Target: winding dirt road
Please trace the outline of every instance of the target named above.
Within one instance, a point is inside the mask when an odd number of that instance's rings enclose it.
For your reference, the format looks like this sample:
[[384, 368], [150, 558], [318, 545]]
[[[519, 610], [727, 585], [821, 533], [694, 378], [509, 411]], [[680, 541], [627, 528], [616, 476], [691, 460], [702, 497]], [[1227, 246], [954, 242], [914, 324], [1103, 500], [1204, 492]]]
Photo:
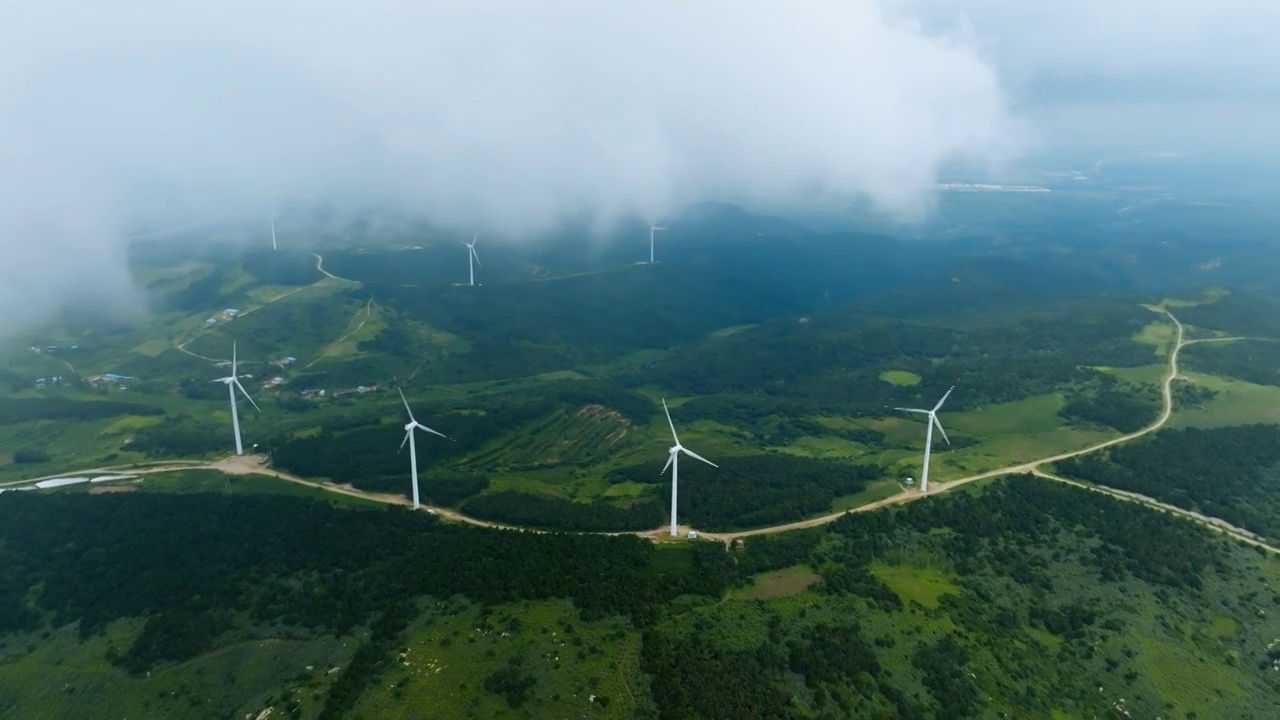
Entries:
[[[1141, 494], [1067, 479], [1044, 470], [1042, 466], [1098, 451], [1148, 435], [1166, 425], [1173, 413], [1172, 383], [1179, 378], [1178, 356], [1184, 347], [1199, 343], [1240, 341], [1245, 337], [1223, 337], [1186, 340], [1183, 324], [1167, 309], [1162, 307], [1158, 310], [1168, 317], [1176, 326], [1176, 339], [1169, 357], [1169, 366], [1161, 387], [1163, 406], [1160, 415], [1154, 422], [1140, 430], [1082, 448], [945, 482], [936, 482], [928, 495], [908, 491], [848, 510], [785, 524], [728, 533], [699, 533], [703, 538], [728, 543], [738, 539], [815, 527], [832, 522], [851, 512], [867, 512], [940, 494], [973, 482], [1013, 474], [1029, 474], [1107, 495], [1121, 501], [1135, 502], [1163, 512], [1168, 512], [1269, 552], [1280, 554], [1280, 550], [1266, 543], [1261, 536], [1216, 518], [1171, 505]], [[258, 474], [330, 492], [381, 503], [407, 506], [410, 502], [403, 495], [363, 491], [349, 485], [307, 479], [268, 467], [264, 456], [229, 456], [215, 462], [176, 462], [146, 466], [132, 466], [100, 468], [27, 480], [22, 484], [59, 477], [116, 474], [144, 475], [195, 469], [212, 469], [234, 475]], [[422, 509], [445, 519], [481, 527], [538, 533], [547, 531], [491, 522], [471, 517], [451, 509], [424, 505]], [[667, 535], [667, 527], [647, 531], [594, 533], [606, 535], [635, 535], [658, 540]], [[321, 269], [322, 258], [317, 254], [317, 268], [328, 277], [343, 281]], [[691, 528], [681, 526], [681, 534], [686, 535]]]
[[[291, 296], [304, 290], [318, 286], [330, 279], [342, 282], [359, 284], [355, 281], [340, 277], [327, 272], [323, 267], [323, 257], [317, 253], [311, 253], [316, 259], [316, 270], [325, 276], [311, 284], [299, 287], [274, 297], [261, 304], [248, 308], [239, 313], [236, 317], [241, 318]], [[198, 332], [175, 346], [177, 350], [193, 357], [215, 363], [230, 359], [220, 359], [204, 356], [189, 350], [186, 346], [207, 332], [210, 328], [201, 328]]]
[[[945, 482], [933, 484], [933, 490], [927, 496], [935, 495], [973, 482], [1011, 474], [1033, 474], [1040, 477], [1103, 493], [1115, 498], [1142, 504], [1155, 509], [1173, 513], [1247, 543], [1278, 554], [1280, 550], [1267, 544], [1256, 534], [1229, 524], [1224, 521], [1170, 505], [1140, 494], [1066, 479], [1043, 470], [1041, 466], [1095, 452], [1148, 435], [1166, 425], [1173, 413], [1172, 383], [1180, 377], [1178, 360], [1181, 350], [1190, 344], [1237, 341], [1247, 339], [1240, 336], [1186, 340], [1183, 325], [1167, 308], [1161, 310], [1176, 326], [1176, 340], [1169, 357], [1169, 367], [1162, 383], [1162, 412], [1156, 420], [1142, 429], [1077, 450], [1057, 454], [1026, 463], [1000, 468]], [[703, 533], [704, 537], [728, 543], [736, 539], [814, 527], [834, 521], [849, 512], [865, 512], [921, 499], [927, 495], [916, 492], [905, 491], [897, 495], [849, 510], [787, 524], [728, 533]]]

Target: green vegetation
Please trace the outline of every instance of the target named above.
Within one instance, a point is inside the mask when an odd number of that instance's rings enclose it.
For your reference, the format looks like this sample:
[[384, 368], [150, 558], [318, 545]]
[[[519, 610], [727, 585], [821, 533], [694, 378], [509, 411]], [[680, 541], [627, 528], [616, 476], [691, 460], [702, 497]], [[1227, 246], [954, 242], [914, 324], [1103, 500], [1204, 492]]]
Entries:
[[1280, 337], [1275, 341], [1242, 340], [1231, 342], [1196, 343], [1182, 352], [1183, 363], [1187, 369], [1205, 374], [1236, 379], [1259, 385], [1280, 386]]
[[879, 378], [893, 385], [906, 386], [914, 386], [919, 384], [922, 379], [919, 375], [911, 372], [899, 370], [887, 370], [880, 373]]
[[[976, 493], [957, 493], [883, 512], [848, 515], [823, 531], [786, 538], [750, 538], [739, 560], [744, 565], [756, 550], [776, 564], [804, 563], [826, 579], [812, 590], [764, 599], [732, 599], [691, 609], [645, 631], [644, 661], [662, 717], [964, 717], [988, 715], [1110, 717], [1119, 701], [1134, 716], [1269, 717], [1277, 712], [1269, 646], [1280, 626], [1272, 617], [1273, 592], [1259, 588], [1259, 576], [1273, 584], [1278, 576], [1274, 565], [1191, 524], [1098, 495], [1024, 476], [995, 483]], [[797, 564], [789, 573], [810, 572]]]
[[[1270, 717], [1276, 713], [1270, 642], [1280, 634], [1280, 618], [1270, 618], [1280, 574], [1274, 564], [1195, 525], [1144, 508], [1026, 475], [882, 512], [847, 515], [830, 526], [783, 535], [754, 537], [726, 552], [718, 543], [662, 547], [631, 537], [538, 535], [452, 526], [401, 509], [363, 510], [276, 494], [69, 493], [0, 495], [0, 620], [0, 677], [15, 689], [0, 696], [0, 711], [15, 716], [75, 717], [107, 699], [136, 714], [179, 718], [252, 714], [271, 706], [284, 717], [398, 717], [428, 702], [440, 713], [496, 718], [588, 713], [592, 717], [966, 717], [980, 714], [1105, 716], [1121, 698], [1132, 715]], [[198, 567], [174, 548], [200, 548]], [[212, 484], [216, 478], [192, 474], [188, 484]]]
[[1102, 485], [1141, 493], [1174, 505], [1219, 518], [1262, 535], [1273, 537], [1280, 536], [1280, 433], [1275, 426], [1249, 425], [1211, 429], [1163, 430], [1150, 437], [1098, 453], [1067, 460], [1057, 464], [1058, 471], [1066, 476]]
[[[1118, 225], [1111, 204], [1077, 235], [1035, 220], [993, 244], [973, 207], [923, 258], [910, 244], [856, 233], [820, 233], [722, 208], [704, 208], [679, 226], [661, 265], [635, 265], [636, 247], [600, 246], [584, 232], [487, 256], [482, 288], [463, 287], [454, 239], [437, 229], [374, 238], [366, 225], [316, 232], [329, 271], [357, 282], [324, 278], [309, 251], [247, 252], [169, 243], [141, 248], [133, 267], [155, 313], [141, 323], [76, 309], [0, 354], [0, 478], [224, 455], [232, 445], [225, 387], [214, 383], [234, 341], [260, 412], [240, 403], [245, 441], [289, 473], [407, 495], [401, 387], [419, 419], [450, 437], [418, 436], [423, 498], [479, 518], [537, 529], [622, 532], [618, 537], [486, 530], [274, 479], [196, 470], [0, 498], [0, 716], [80, 718], [109, 709], [124, 716], [191, 717], [393, 717], [425, 712], [461, 717], [1275, 717], [1278, 574], [1273, 562], [1180, 519], [1028, 476], [995, 480], [891, 510], [851, 514], [825, 527], [731, 542], [651, 541], [628, 535], [666, 522], [670, 479], [659, 474], [671, 437], [658, 400], [667, 399], [684, 442], [721, 466], [682, 463], [680, 520], [708, 533], [775, 525], [856, 507], [899, 492], [899, 478], [918, 474], [923, 425], [885, 406], [928, 407], [956, 384], [942, 416], [952, 445], [935, 447], [933, 475], [938, 481], [1035, 460], [1140, 429], [1156, 418], [1175, 327], [1159, 310], [1172, 307], [1194, 339], [1173, 389], [1179, 429], [1061, 464], [1064, 473], [1161, 498], [1275, 536], [1276, 429], [1248, 423], [1280, 423], [1276, 305], [1238, 288], [1155, 304], [1210, 249], [1155, 218], [1142, 227], [1170, 245], [1135, 239], [1098, 245], [1097, 230]], [[1221, 274], [1265, 293], [1275, 277], [1257, 253], [1241, 246]]]
[[1188, 427], [1211, 428], [1261, 423], [1280, 424], [1280, 388], [1252, 384], [1234, 380], [1192, 373], [1182, 373], [1190, 382], [1175, 384], [1185, 401], [1174, 416], [1172, 423], [1174, 427]]

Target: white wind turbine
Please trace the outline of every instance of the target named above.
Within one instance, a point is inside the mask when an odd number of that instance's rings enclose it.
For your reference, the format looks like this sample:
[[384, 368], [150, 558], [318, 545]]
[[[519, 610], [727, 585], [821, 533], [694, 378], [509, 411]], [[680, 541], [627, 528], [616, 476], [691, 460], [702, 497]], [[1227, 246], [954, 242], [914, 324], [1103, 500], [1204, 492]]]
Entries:
[[419, 488], [416, 449], [414, 430], [419, 429], [446, 439], [450, 439], [441, 433], [419, 423], [415, 419], [402, 390], [399, 392], [409, 417], [409, 422], [404, 425], [406, 434], [399, 451], [403, 451], [405, 444], [408, 443], [410, 451], [412, 482], [412, 491], [413, 509], [417, 510], [420, 506], [419, 497]]
[[238, 376], [236, 370], [237, 365], [236, 354], [236, 346], [233, 341], [233, 357], [231, 365], [231, 372], [229, 376], [217, 379], [211, 382], [222, 382], [228, 386], [232, 421], [234, 431], [236, 455], [243, 455], [243, 451], [238, 416], [236, 397], [237, 387], [247, 400], [260, 412], [262, 412], [240, 383], [239, 378], [248, 376]]
[[278, 250], [275, 223], [275, 215], [273, 214], [271, 221], [271, 230], [273, 250]]
[[678, 457], [681, 452], [714, 467], [718, 467], [716, 464], [700, 456], [681, 445], [664, 398], [662, 402], [673, 437], [674, 444], [669, 450], [669, 459], [660, 474], [664, 474], [669, 466], [673, 471], [672, 482], [671, 511], [670, 522], [670, 535], [678, 536], [677, 522], [678, 476]]
[[652, 264], [656, 262], [654, 256], [654, 238], [655, 231], [665, 231], [666, 228], [659, 226], [651, 225], [649, 234], [650, 238], [650, 263]]
[[895, 407], [896, 410], [912, 413], [924, 414], [928, 417], [923, 466], [919, 488], [921, 494], [927, 493], [928, 489], [929, 465], [932, 441], [932, 433], [935, 425], [949, 446], [950, 442], [937, 417], [937, 412], [954, 389], [954, 384], [931, 410]]
[[469, 243], [464, 243], [468, 249], [469, 253], [469, 269], [470, 285], [474, 287], [474, 266], [479, 265], [480, 263], [475, 249], [475, 245], [478, 237], [478, 233], [473, 235], [473, 240]]

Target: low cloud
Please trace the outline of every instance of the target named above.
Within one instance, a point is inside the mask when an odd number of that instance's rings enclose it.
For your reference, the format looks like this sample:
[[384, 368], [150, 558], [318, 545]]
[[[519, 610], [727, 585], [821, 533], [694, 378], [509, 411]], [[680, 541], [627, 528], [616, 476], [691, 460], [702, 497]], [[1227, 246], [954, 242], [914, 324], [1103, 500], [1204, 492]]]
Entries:
[[120, 292], [128, 286], [121, 253], [131, 227], [207, 219], [265, 218], [277, 206], [335, 200], [350, 208], [376, 204], [413, 217], [513, 238], [544, 232], [568, 213], [606, 220], [626, 214], [665, 216], [692, 202], [715, 199], [775, 204], [816, 194], [838, 203], [866, 197], [885, 211], [910, 214], [923, 208], [938, 165], [954, 158], [996, 163], [1015, 155], [1027, 136], [1008, 110], [997, 73], [965, 33], [940, 25], [928, 31], [898, 8], [870, 0], [580, 2], [331, 0], [231, 2], [45, 0], [0, 10], [0, 232], [6, 259], [0, 277], [0, 299], [35, 321], [75, 289]]

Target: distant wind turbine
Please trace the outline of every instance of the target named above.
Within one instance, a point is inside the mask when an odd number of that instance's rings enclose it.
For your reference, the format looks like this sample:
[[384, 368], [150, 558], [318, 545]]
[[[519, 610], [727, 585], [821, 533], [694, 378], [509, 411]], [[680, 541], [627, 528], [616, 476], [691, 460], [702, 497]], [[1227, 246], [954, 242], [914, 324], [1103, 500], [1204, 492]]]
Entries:
[[418, 473], [414, 430], [419, 429], [446, 439], [450, 439], [443, 434], [417, 422], [401, 389], [399, 392], [409, 417], [409, 421], [404, 427], [406, 434], [399, 451], [403, 451], [405, 444], [408, 443], [410, 451], [412, 482], [412, 492], [413, 510], [420, 508]]
[[651, 225], [650, 230], [650, 263], [652, 264], [656, 262], [654, 255], [654, 237], [655, 231], [665, 231], [666, 228], [659, 226]]
[[237, 365], [236, 354], [236, 346], [233, 341], [233, 357], [231, 365], [231, 372], [229, 376], [217, 379], [211, 382], [222, 382], [228, 386], [231, 412], [235, 441], [236, 456], [243, 455], [242, 443], [238, 416], [236, 388], [246, 397], [258, 412], [262, 412], [240, 383], [239, 378], [248, 376], [238, 376], [236, 370]]
[[681, 445], [669, 412], [663, 398], [662, 403], [673, 437], [674, 444], [669, 450], [669, 457], [667, 463], [660, 474], [664, 474], [669, 466], [672, 470], [672, 492], [671, 501], [670, 532], [671, 536], [677, 536], [678, 466], [678, 457], [681, 452], [691, 457], [714, 467], [718, 467], [716, 464], [700, 456]]
[[912, 413], [924, 414], [928, 417], [923, 466], [919, 488], [921, 494], [927, 493], [928, 489], [929, 465], [931, 450], [933, 429], [935, 425], [949, 446], [951, 445], [936, 414], [954, 389], [954, 384], [931, 410], [895, 407], [896, 410]]
[[469, 243], [464, 243], [468, 249], [469, 253], [469, 267], [470, 285], [474, 287], [474, 266], [481, 265], [475, 249], [475, 245], [478, 237], [478, 233], [473, 235], [473, 240]]
[[278, 250], [275, 223], [275, 215], [273, 214], [271, 221], [271, 229], [273, 250]]

